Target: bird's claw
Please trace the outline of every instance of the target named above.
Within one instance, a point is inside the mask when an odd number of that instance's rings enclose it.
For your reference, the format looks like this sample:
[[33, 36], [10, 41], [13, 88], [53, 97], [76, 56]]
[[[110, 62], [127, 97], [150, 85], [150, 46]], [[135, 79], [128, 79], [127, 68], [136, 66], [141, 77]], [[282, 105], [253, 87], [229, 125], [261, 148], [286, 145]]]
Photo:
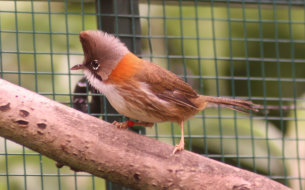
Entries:
[[112, 124], [116, 126], [117, 128], [122, 129], [126, 129], [130, 126], [128, 126], [128, 122], [127, 121], [123, 122], [120, 122], [114, 121]]
[[174, 155], [177, 151], [181, 151], [184, 150], [184, 143], [182, 143], [180, 142], [177, 146], [176, 144], [174, 151], [173, 150], [172, 155]]

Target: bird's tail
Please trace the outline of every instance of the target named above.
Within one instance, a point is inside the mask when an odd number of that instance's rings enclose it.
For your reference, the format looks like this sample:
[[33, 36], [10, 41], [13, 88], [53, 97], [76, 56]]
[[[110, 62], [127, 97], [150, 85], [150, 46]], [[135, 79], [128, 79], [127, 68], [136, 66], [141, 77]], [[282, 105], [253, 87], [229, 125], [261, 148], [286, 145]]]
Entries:
[[201, 95], [200, 100], [201, 98], [201, 102], [205, 102], [203, 106], [202, 104], [202, 109], [204, 109], [208, 103], [217, 104], [227, 108], [242, 112], [248, 113], [250, 109], [251, 110], [257, 112], [258, 112], [258, 108], [259, 106], [255, 104], [251, 101], [236, 99], [227, 98], [219, 97], [214, 97]]

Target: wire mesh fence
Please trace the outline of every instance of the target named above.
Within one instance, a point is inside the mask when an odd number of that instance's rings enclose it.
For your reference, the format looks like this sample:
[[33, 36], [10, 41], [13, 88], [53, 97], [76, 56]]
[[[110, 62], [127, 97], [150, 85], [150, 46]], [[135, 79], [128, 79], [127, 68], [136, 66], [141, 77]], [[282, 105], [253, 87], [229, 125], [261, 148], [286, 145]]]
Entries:
[[[130, 44], [129, 49], [140, 57], [158, 64], [172, 71], [188, 82], [198, 93], [215, 96], [224, 96], [251, 100], [261, 105], [262, 110], [258, 113], [243, 114], [213, 106], [200, 113], [185, 123], [186, 149], [223, 162], [261, 174], [296, 189], [305, 189], [305, 92], [305, 5], [304, 1], [281, 0], [277, 1], [243, 0], [227, 1], [223, 0], [205, 1], [178, 1], [131, 0], [124, 6], [120, 0], [102, 1], [66, 1], [62, 2], [44, 1], [0, 1], [0, 77], [67, 105], [73, 107], [73, 98], [80, 95], [85, 96], [88, 101], [87, 109], [88, 113], [110, 122], [114, 118], [122, 120], [126, 118], [111, 109], [103, 96], [85, 86], [85, 92], [75, 92], [75, 87], [83, 76], [81, 72], [70, 72], [69, 68], [73, 65], [81, 63], [83, 57], [78, 35], [80, 31], [91, 29], [109, 30]], [[0, 189], [115, 189], [115, 185], [85, 173], [75, 173], [66, 167], [59, 169], [55, 166], [55, 162], [39, 154], [0, 137]], [[179, 125], [172, 123], [160, 123], [151, 128], [136, 131], [169, 144], [177, 144], [180, 137]], [[92, 111], [90, 102], [96, 97], [103, 99], [100, 112]]]

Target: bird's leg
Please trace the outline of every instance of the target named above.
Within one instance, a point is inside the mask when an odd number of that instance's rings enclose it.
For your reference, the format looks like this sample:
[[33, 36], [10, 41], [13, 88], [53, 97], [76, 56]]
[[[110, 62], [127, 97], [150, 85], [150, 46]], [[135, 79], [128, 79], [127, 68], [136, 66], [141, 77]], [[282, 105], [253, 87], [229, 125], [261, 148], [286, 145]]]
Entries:
[[151, 127], [155, 124], [154, 123], [144, 122], [136, 122], [128, 120], [124, 122], [120, 122], [114, 121], [112, 124], [116, 126], [117, 128], [126, 129], [129, 127], [136, 126]]
[[175, 146], [175, 148], [172, 154], [174, 154], [178, 151], [184, 150], [184, 129], [183, 122], [182, 120], [180, 124], [181, 130], [181, 138], [179, 144]]

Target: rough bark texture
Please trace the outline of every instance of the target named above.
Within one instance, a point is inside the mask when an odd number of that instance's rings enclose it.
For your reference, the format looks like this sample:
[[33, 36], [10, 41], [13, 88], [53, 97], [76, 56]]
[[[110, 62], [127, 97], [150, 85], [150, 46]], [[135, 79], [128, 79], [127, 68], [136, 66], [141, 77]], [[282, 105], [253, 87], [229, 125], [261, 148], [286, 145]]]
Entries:
[[174, 155], [170, 155], [174, 147], [144, 136], [125, 130], [116, 129], [115, 127], [108, 123], [86, 114], [80, 112], [8, 82], [4, 80], [0, 79], [0, 136], [1, 136], [26, 146], [61, 163], [77, 170], [88, 172], [92, 174], [135, 189], [241, 189], [245, 190], [250, 189], [266, 189], [270, 190], [274, 189], [279, 190], [288, 188], [265, 177], [215, 161], [193, 153], [188, 151], [179, 152]]

